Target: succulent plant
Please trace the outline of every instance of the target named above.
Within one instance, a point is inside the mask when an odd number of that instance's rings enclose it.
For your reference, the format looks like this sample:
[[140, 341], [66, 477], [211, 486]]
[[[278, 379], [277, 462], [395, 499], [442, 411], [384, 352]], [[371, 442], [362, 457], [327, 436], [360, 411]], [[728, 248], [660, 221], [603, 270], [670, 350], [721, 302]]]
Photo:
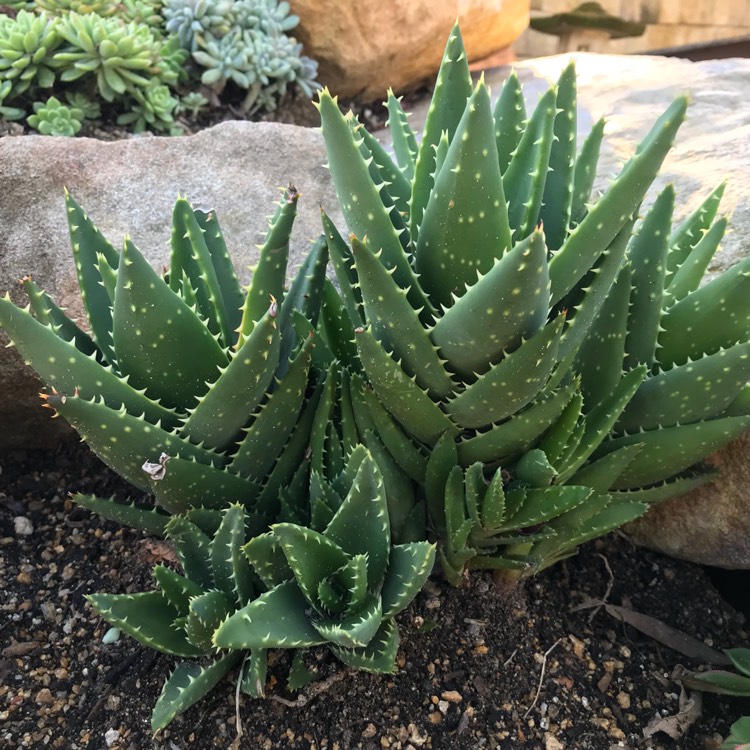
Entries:
[[166, 0], [163, 11], [166, 22], [166, 30], [170, 33], [176, 34], [184, 48], [193, 51], [198, 48], [199, 40], [208, 33], [219, 36], [226, 34], [231, 28], [233, 21], [232, 11], [233, 5], [232, 0]]
[[122, 16], [127, 22], [134, 22], [138, 24], [144, 24], [155, 29], [159, 29], [164, 22], [160, 14], [162, 9], [162, 4], [158, 0], [154, 1], [150, 0], [122, 0], [120, 5]]
[[209, 516], [215, 528], [209, 533], [186, 517], [175, 516], [166, 524], [165, 533], [174, 546], [183, 570], [180, 574], [168, 566], [158, 565], [153, 570], [158, 589], [136, 594], [93, 594], [86, 597], [100, 616], [144, 645], [167, 654], [188, 659], [177, 666], [166, 682], [152, 713], [151, 728], [155, 734], [206, 694], [231, 670], [241, 664], [238, 689], [254, 697], [262, 696], [266, 671], [266, 650], [258, 647], [245, 654], [238, 650], [215, 654], [212, 642], [213, 633], [223, 620], [257, 596], [259, 590], [248, 561], [242, 553], [248, 520], [241, 505], [232, 505]]
[[732, 672], [725, 670], [711, 670], [700, 672], [691, 671], [679, 666], [673, 671], [672, 678], [690, 689], [733, 696], [750, 697], [750, 649], [746, 648], [725, 649], [726, 655], [736, 671]]
[[27, 118], [28, 125], [43, 135], [62, 136], [74, 137], [81, 129], [84, 118], [84, 111], [75, 107], [66, 106], [52, 95], [46, 102], [34, 102], [33, 107], [34, 113]]
[[[667, 186], [633, 234], [639, 208], [685, 116], [687, 97], [679, 97], [662, 116], [599, 200], [590, 200], [603, 127], [598, 124], [576, 155], [575, 69], [569, 66], [527, 119], [518, 78], [510, 76], [493, 108], [483, 80], [473, 88], [458, 28], [449, 39], [419, 148], [398, 100], [388, 99], [395, 160], [324, 90], [318, 101], [331, 176], [351, 235], [351, 248], [324, 216], [324, 226], [343, 301], [355, 328], [359, 365], [383, 413], [378, 432], [394, 459], [423, 489], [433, 527], [445, 541], [443, 563], [452, 580], [458, 580], [465, 565], [533, 571], [571, 553], [578, 542], [601, 534], [644, 513], [650, 503], [684, 491], [709, 478], [693, 470], [696, 463], [750, 426], [745, 385], [750, 377], [750, 259], [702, 287], [697, 286], [725, 231], [725, 219], [715, 220], [721, 188], [671, 234], [674, 190]], [[488, 518], [481, 515], [482, 498], [489, 498]]]
[[[235, 501], [254, 511], [259, 498], [275, 500], [279, 484], [288, 476], [281, 470], [270, 472], [297, 425], [306, 387], [313, 345], [311, 337], [298, 343], [292, 322], [295, 307], [315, 320], [314, 306], [323, 283], [325, 243], [318, 242], [287, 293], [284, 289], [289, 237], [299, 194], [290, 186], [275, 213], [247, 294], [242, 293], [214, 213], [194, 209], [181, 197], [174, 208], [170, 267], [161, 279], [129, 239], [118, 254], [69, 194], [67, 198], [68, 220], [83, 304], [91, 329], [91, 336], [79, 328], [30, 279], [24, 281], [35, 317], [12, 304], [8, 296], [0, 301], [0, 322], [22, 355], [54, 390], [44, 396], [46, 404], [69, 421], [99, 457], [140, 490], [154, 494], [157, 511], [90, 497], [78, 497], [80, 503], [118, 521], [157, 532], [169, 515], [200, 507], [220, 509]], [[302, 433], [303, 451], [309, 435]]]
[[178, 114], [187, 113], [193, 118], [197, 118], [202, 111], [208, 106], [209, 101], [202, 93], [195, 91], [191, 91], [180, 98], [174, 112]]
[[12, 82], [7, 80], [0, 82], [0, 119], [7, 121], [11, 121], [18, 120], [24, 117], [26, 113], [24, 109], [22, 108], [8, 106], [4, 104], [4, 100], [11, 95], [12, 89]]
[[722, 743], [721, 750], [750, 750], [750, 717], [743, 717], [733, 724], [731, 728], [731, 735]]
[[115, 15], [118, 10], [118, 3], [108, 0], [36, 0], [35, 5], [39, 8], [55, 16], [64, 16], [71, 12], [82, 14], [94, 13], [102, 17], [107, 17]]
[[59, 20], [58, 32], [69, 44], [54, 55], [54, 66], [64, 67], [59, 79], [66, 82], [74, 81], [84, 76], [92, 75], [96, 77], [98, 93], [107, 101], [113, 101], [116, 97], [139, 88], [146, 88], [151, 78], [159, 74], [159, 41], [147, 26], [133, 23], [124, 24], [117, 18], [103, 18], [95, 14], [85, 14], [70, 13]]
[[213, 635], [213, 644], [221, 649], [300, 648], [328, 644], [338, 658], [350, 666], [374, 672], [393, 672], [399, 642], [398, 629], [393, 618], [409, 604], [427, 579], [434, 561], [435, 547], [425, 541], [392, 546], [384, 481], [377, 465], [367, 450], [360, 446], [352, 453], [337, 488], [318, 478], [311, 481], [310, 496], [338, 506], [330, 511], [326, 525], [319, 531], [294, 523], [276, 523], [269, 531], [250, 540], [244, 549], [257, 574], [268, 587], [267, 591], [223, 621]]
[[134, 133], [140, 133], [148, 129], [158, 132], [167, 131], [173, 134], [176, 128], [173, 115], [178, 103], [178, 99], [172, 95], [171, 89], [154, 79], [145, 89], [135, 89], [134, 94], [134, 103], [130, 111], [119, 116], [117, 120], [118, 124], [131, 125]]
[[44, 12], [37, 14], [22, 9], [14, 18], [0, 13], [0, 82], [7, 81], [13, 82], [12, 97], [16, 97], [29, 89], [32, 85], [49, 89], [55, 81], [54, 54], [62, 41], [57, 20], [52, 18]]
[[97, 120], [101, 115], [101, 108], [98, 102], [87, 97], [83, 92], [77, 91], [67, 91], [65, 97], [69, 105], [83, 113], [84, 119], [89, 120]]

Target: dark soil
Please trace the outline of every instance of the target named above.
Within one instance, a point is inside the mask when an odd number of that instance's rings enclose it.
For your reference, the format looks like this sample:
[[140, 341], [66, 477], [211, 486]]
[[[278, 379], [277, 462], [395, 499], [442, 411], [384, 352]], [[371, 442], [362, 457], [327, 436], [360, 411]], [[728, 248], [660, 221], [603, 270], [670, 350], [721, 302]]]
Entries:
[[740, 701], [705, 694], [702, 715], [683, 738], [674, 741], [661, 732], [646, 740], [643, 731], [655, 717], [675, 715], [679, 708], [679, 688], [669, 677], [678, 662], [692, 668], [701, 666], [598, 610], [570, 610], [591, 596], [656, 617], [715, 648], [749, 644], [742, 618], [723, 601], [701, 568], [636, 548], [620, 534], [587, 546], [579, 554], [503, 597], [487, 575], [474, 575], [462, 588], [453, 589], [437, 574], [400, 619], [402, 640], [397, 673], [390, 677], [348, 672], [323, 649], [311, 651], [308, 662], [322, 677], [297, 698], [284, 689], [290, 654], [277, 654], [271, 665], [266, 700], [239, 699], [243, 739], [236, 740], [234, 680], [227, 680], [153, 740], [149, 730], [149, 713], [175, 661], [123, 637], [111, 646], [101, 643], [108, 626], [90, 610], [83, 596], [94, 591], [129, 592], [150, 588], [150, 566], [170, 553], [164, 543], [104, 521], [70, 504], [68, 491], [126, 495], [128, 489], [81, 445], [64, 445], [52, 453], [21, 453], [1, 457], [0, 487], [0, 747], [135, 750], [303, 748], [307, 750], [394, 749], [613, 750], [617, 748], [662, 748], [666, 750], [717, 750], [731, 723], [744, 711]]

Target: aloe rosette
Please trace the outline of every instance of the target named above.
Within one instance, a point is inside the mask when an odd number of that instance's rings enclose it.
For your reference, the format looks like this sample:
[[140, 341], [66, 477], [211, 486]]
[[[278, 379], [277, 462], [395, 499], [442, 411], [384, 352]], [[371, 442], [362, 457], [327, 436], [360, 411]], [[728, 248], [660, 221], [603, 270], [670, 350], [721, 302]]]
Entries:
[[[687, 97], [679, 96], [655, 124], [621, 172], [598, 198], [591, 198], [604, 123], [598, 123], [578, 151], [576, 140], [576, 81], [571, 64], [528, 117], [517, 76], [510, 76], [493, 108], [485, 82], [472, 85], [458, 28], [449, 39], [419, 146], [397, 98], [388, 96], [393, 157], [323, 90], [318, 101], [330, 172], [351, 237], [348, 244], [324, 215], [324, 227], [344, 306], [356, 331], [357, 363], [380, 410], [377, 432], [397, 463], [423, 490], [434, 529], [443, 540], [443, 565], [455, 581], [466, 566], [537, 570], [572, 552], [578, 544], [640, 516], [651, 502], [685, 491], [708, 478], [693, 469], [696, 463], [750, 426], [746, 385], [750, 376], [750, 261], [744, 261], [704, 286], [698, 286], [726, 228], [726, 219], [716, 218], [721, 187], [673, 231], [674, 190], [666, 187], [640, 222], [637, 214], [687, 111]], [[493, 486], [486, 517], [476, 510]]]
[[312, 359], [313, 339], [298, 340], [292, 322], [294, 309], [315, 321], [326, 258], [325, 243], [318, 241], [289, 288], [285, 289], [289, 236], [296, 212], [297, 191], [290, 187], [273, 217], [247, 292], [242, 292], [214, 213], [194, 209], [181, 197], [174, 208], [170, 265], [163, 277], [157, 274], [129, 239], [118, 254], [71, 196], [67, 196], [68, 218], [82, 300], [91, 334], [78, 327], [31, 279], [24, 280], [32, 311], [15, 306], [7, 296], [0, 300], [0, 323], [25, 360], [53, 390], [44, 395], [45, 404], [72, 424], [99, 457], [138, 489], [154, 495], [157, 508], [148, 509], [80, 495], [76, 501], [108, 517], [158, 534], [172, 515], [198, 507], [220, 509], [233, 502], [273, 519], [277, 489], [288, 480], [287, 467], [272, 470], [298, 424]]

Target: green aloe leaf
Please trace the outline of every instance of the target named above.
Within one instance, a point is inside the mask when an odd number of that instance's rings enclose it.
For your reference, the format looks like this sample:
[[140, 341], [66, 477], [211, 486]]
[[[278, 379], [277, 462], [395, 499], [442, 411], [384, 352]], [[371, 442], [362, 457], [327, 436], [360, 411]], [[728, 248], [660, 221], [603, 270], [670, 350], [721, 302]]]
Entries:
[[513, 350], [543, 327], [548, 316], [549, 280], [547, 265], [547, 252], [543, 233], [537, 230], [528, 238], [518, 243], [459, 297], [437, 322], [430, 335], [450, 369], [465, 379], [472, 379], [477, 375], [482, 374], [506, 351]]
[[588, 486], [597, 492], [606, 492], [627, 467], [634, 461], [643, 449], [643, 444], [625, 446], [595, 461], [584, 466], [571, 476], [567, 483], [574, 485]]
[[683, 96], [677, 99], [658, 120], [625, 167], [606, 192], [589, 211], [581, 222], [570, 234], [558, 253], [554, 255], [550, 263], [550, 273], [552, 289], [551, 303], [555, 304], [563, 298], [578, 282], [592, 266], [604, 248], [608, 246], [637, 209], [671, 146], [675, 135], [684, 118], [687, 105], [687, 97]]
[[108, 622], [150, 648], [175, 656], [194, 657], [202, 655], [204, 651], [188, 642], [183, 633], [173, 627], [173, 621], [181, 615], [159, 590], [135, 594], [94, 594], [85, 596], [97, 613]]
[[605, 121], [602, 117], [594, 126], [584, 141], [575, 163], [572, 201], [571, 205], [570, 226], [574, 227], [582, 221], [588, 211], [591, 194], [597, 173], [597, 167], [601, 145], [604, 133]]
[[391, 547], [390, 551], [387, 574], [381, 592], [383, 618], [389, 618], [393, 617], [407, 607], [421, 589], [432, 571], [435, 559], [435, 545], [427, 542], [414, 542]]
[[515, 513], [506, 515], [502, 525], [498, 527], [497, 531], [524, 529], [549, 521], [582, 504], [592, 493], [591, 488], [576, 486], [555, 486], [551, 487], [519, 489], [511, 490], [505, 493], [507, 506], [515, 505], [515, 493], [523, 492], [523, 499]]
[[207, 651], [211, 648], [213, 634], [216, 629], [235, 609], [234, 604], [229, 595], [217, 590], [213, 590], [201, 594], [191, 599], [189, 607], [189, 612], [185, 620], [184, 628], [189, 641]]
[[172, 606], [183, 616], [188, 614], [191, 599], [204, 593], [202, 587], [193, 581], [164, 565], [155, 565], [153, 573], [159, 587]]
[[392, 138], [394, 151], [399, 167], [405, 177], [410, 183], [413, 178], [415, 161], [417, 157], [418, 149], [415, 135], [408, 123], [408, 116], [401, 106], [401, 98], [394, 95], [390, 88], [387, 93], [386, 107], [389, 115], [386, 124], [390, 131]]
[[354, 259], [350, 248], [326, 213], [321, 209], [321, 217], [329, 254], [343, 299], [344, 304], [348, 312], [353, 325], [364, 323], [364, 316], [362, 298], [354, 265]]
[[565, 316], [559, 315], [531, 338], [527, 339], [514, 351], [508, 355], [447, 404], [446, 411], [455, 422], [466, 428], [481, 428], [507, 417], [530, 403], [545, 385], [557, 360], [557, 352]]
[[199, 585], [205, 590], [210, 590], [216, 587], [211, 562], [211, 540], [195, 524], [180, 516], [173, 516], [166, 528], [167, 537], [171, 540], [187, 578]]
[[213, 641], [216, 648], [244, 649], [267, 648], [300, 648], [319, 645], [325, 642], [311, 624], [306, 614], [309, 604], [296, 582], [292, 580], [283, 583], [262, 594], [252, 602], [232, 615], [216, 630]]
[[71, 498], [73, 502], [107, 519], [129, 527], [144, 531], [151, 535], [163, 536], [165, 528], [170, 516], [156, 507], [141, 507], [132, 502], [125, 503], [117, 501], [113, 498], [101, 498], [91, 495], [76, 493]]
[[325, 618], [314, 620], [313, 625], [323, 638], [329, 643], [346, 648], [354, 648], [366, 646], [370, 642], [380, 626], [383, 618], [381, 601], [379, 596], [370, 594], [366, 598], [362, 606], [353, 613], [343, 618]]
[[251, 649], [250, 653], [246, 657], [242, 669], [240, 681], [240, 688], [243, 693], [255, 698], [260, 698], [264, 697], [265, 686], [267, 673], [267, 649]]
[[511, 248], [511, 235], [506, 214], [505, 194], [499, 168], [489, 94], [485, 84], [480, 81], [470, 99], [431, 192], [420, 227], [415, 254], [415, 266], [421, 282], [433, 301], [448, 307], [452, 302], [453, 296], [462, 294], [464, 287], [474, 284], [478, 274], [485, 274], [492, 268], [494, 261]]
[[113, 338], [118, 364], [122, 372], [130, 375], [130, 383], [136, 388], [146, 388], [150, 397], [162, 401], [166, 405], [182, 409], [193, 404], [196, 397], [206, 392], [207, 384], [216, 379], [220, 367], [227, 366], [227, 357], [210, 331], [191, 309], [158, 276], [132, 243], [126, 240], [118, 270], [118, 278], [113, 315]]
[[215, 584], [218, 589], [227, 593], [231, 592], [237, 605], [242, 606], [254, 597], [255, 591], [252, 574], [247, 559], [242, 551], [246, 541], [245, 514], [242, 505], [232, 504], [223, 511], [221, 523], [211, 542], [211, 566]]
[[439, 438], [430, 454], [427, 464], [424, 488], [428, 512], [435, 527], [441, 535], [446, 528], [445, 493], [446, 486], [452, 469], [457, 465], [457, 448], [453, 433], [447, 430]]
[[505, 172], [520, 141], [524, 131], [527, 118], [523, 93], [516, 71], [512, 70], [510, 75], [504, 83], [494, 108], [493, 117], [495, 124], [495, 137], [501, 174]]
[[391, 673], [395, 671], [395, 662], [400, 640], [397, 625], [393, 619], [385, 619], [367, 646], [360, 648], [348, 649], [332, 646], [332, 650], [336, 657], [348, 666], [365, 671], [377, 673]]
[[243, 553], [252, 565], [257, 575], [268, 588], [272, 588], [293, 578], [294, 574], [289, 565], [283, 550], [272, 530], [252, 537], [243, 548]]
[[231, 669], [239, 663], [242, 655], [238, 652], [233, 652], [220, 657], [207, 667], [193, 662], [181, 664], [174, 670], [165, 684], [153, 710], [151, 718], [151, 730], [155, 734], [162, 730], [177, 716], [182, 713], [210, 692]]

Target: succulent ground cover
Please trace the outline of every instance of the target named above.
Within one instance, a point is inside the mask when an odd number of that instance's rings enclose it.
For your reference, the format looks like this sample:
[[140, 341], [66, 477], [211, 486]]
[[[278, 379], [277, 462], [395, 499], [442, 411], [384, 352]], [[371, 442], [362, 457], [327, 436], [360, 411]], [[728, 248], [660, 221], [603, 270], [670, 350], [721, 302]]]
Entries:
[[[262, 703], [242, 697], [240, 711], [244, 734], [236, 749], [287, 747], [297, 750], [344, 748], [473, 750], [480, 746], [511, 750], [536, 750], [553, 747], [601, 750], [616, 746], [664, 750], [708, 750], [743, 711], [743, 701], [705, 694], [702, 717], [680, 741], [660, 733], [645, 741], [641, 732], [659, 711], [672, 716], [679, 708], [679, 687], [668, 678], [677, 662], [693, 669], [701, 666], [600, 612], [591, 620], [592, 610], [568, 611], [587, 597], [602, 598], [611, 583], [602, 554], [614, 574], [609, 601], [651, 615], [720, 649], [747, 642], [746, 626], [718, 595], [699, 567], [636, 548], [620, 537], [586, 545], [580, 555], [524, 584], [510, 601], [499, 600], [487, 576], [477, 574], [472, 585], [457, 590], [437, 577], [398, 619], [403, 637], [397, 675], [381, 677], [344, 670], [326, 647], [315, 648], [308, 663], [331, 683], [304, 706], [292, 707], [270, 698]], [[149, 726], [151, 708], [174, 665], [171, 657], [148, 650], [123, 635], [114, 645], [101, 643], [108, 626], [84, 603], [86, 590], [139, 591], [150, 585], [152, 564], [172, 564], [160, 539], [129, 530], [72, 507], [66, 497], [71, 490], [124, 497], [132, 492], [80, 445], [67, 445], [54, 452], [4, 455], [0, 461], [0, 585], [3, 622], [0, 634], [0, 738], [11, 747], [50, 747], [71, 750], [104, 748], [108, 731], [113, 750], [189, 750], [197, 747], [230, 746], [235, 740], [235, 685], [232, 679], [221, 681], [207, 700], [186, 712], [153, 741]], [[287, 656], [269, 664], [269, 695], [295, 702], [297, 694], [286, 691]], [[539, 683], [543, 654], [562, 638], [549, 656], [538, 702], [526, 717]], [[28, 537], [16, 533], [14, 518], [26, 517], [35, 530]]]

